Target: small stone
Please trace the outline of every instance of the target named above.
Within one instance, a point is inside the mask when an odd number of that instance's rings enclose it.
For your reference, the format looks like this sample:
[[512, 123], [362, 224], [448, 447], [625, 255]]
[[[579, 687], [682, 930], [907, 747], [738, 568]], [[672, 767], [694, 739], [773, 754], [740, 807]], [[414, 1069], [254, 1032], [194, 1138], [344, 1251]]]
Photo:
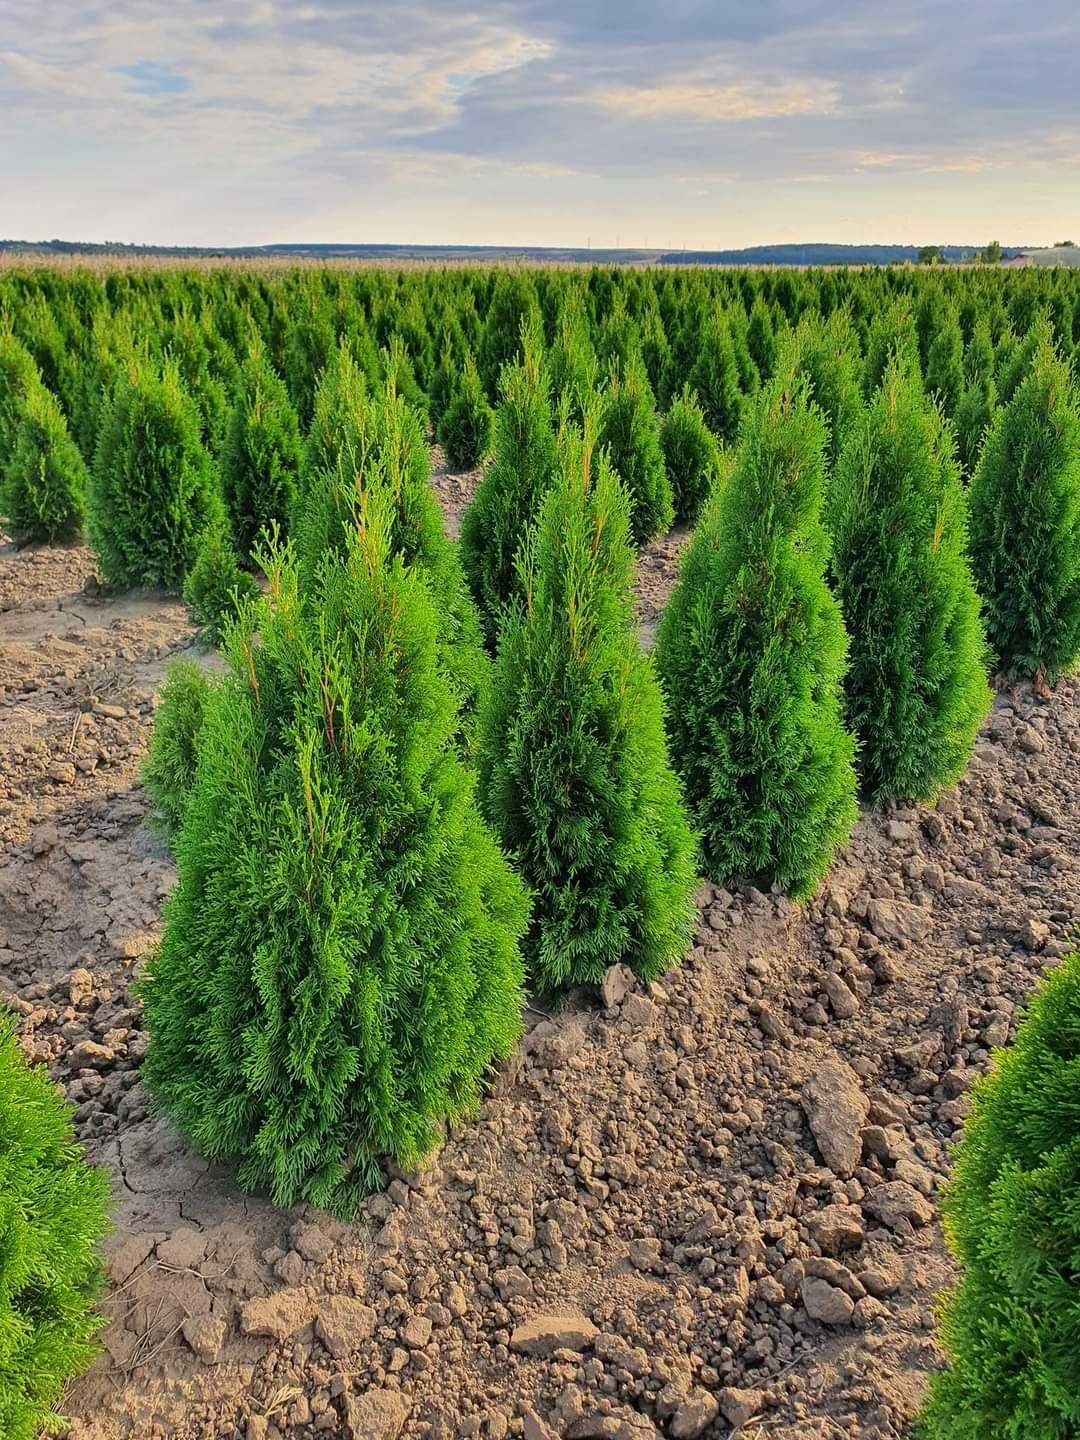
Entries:
[[292, 1248], [306, 1261], [320, 1264], [328, 1260], [333, 1252], [333, 1246], [323, 1230], [316, 1224], [300, 1223], [294, 1227], [291, 1233]]
[[840, 976], [827, 972], [822, 979], [821, 986], [835, 1015], [840, 1019], [851, 1018], [857, 1011], [859, 1007], [858, 999]]
[[802, 1102], [811, 1130], [826, 1163], [841, 1178], [849, 1178], [861, 1159], [862, 1149], [861, 1130], [868, 1117], [869, 1105], [862, 1091], [857, 1077], [849, 1065], [835, 1057], [825, 1059], [803, 1087]]
[[624, 964], [618, 963], [607, 968], [600, 985], [601, 996], [605, 1009], [610, 1011], [618, 1007], [634, 987], [636, 977], [631, 969]]
[[526, 1409], [521, 1414], [523, 1440], [558, 1440], [556, 1433], [531, 1409]]
[[419, 1315], [414, 1315], [407, 1322], [402, 1332], [402, 1341], [411, 1350], [422, 1350], [427, 1346], [430, 1340], [432, 1331], [432, 1322], [427, 1316]]
[[837, 1255], [843, 1251], [857, 1248], [863, 1243], [865, 1232], [861, 1214], [857, 1207], [834, 1204], [826, 1207], [809, 1221], [814, 1240], [826, 1255]]
[[693, 1391], [687, 1401], [680, 1406], [673, 1416], [668, 1432], [673, 1440], [695, 1440], [716, 1417], [719, 1412], [719, 1403], [714, 1396], [703, 1390], [699, 1389]]
[[283, 1341], [291, 1337], [311, 1322], [314, 1312], [312, 1301], [302, 1290], [286, 1289], [268, 1297], [257, 1297], [244, 1303], [240, 1311], [240, 1329], [243, 1334], [253, 1336], [265, 1336], [278, 1341]]
[[932, 1220], [934, 1211], [929, 1202], [911, 1185], [903, 1181], [889, 1181], [876, 1186], [863, 1203], [863, 1210], [878, 1218], [890, 1228], [896, 1229], [902, 1220], [916, 1226], [924, 1226]]
[[398, 1391], [376, 1388], [357, 1396], [350, 1396], [347, 1401], [345, 1422], [349, 1440], [396, 1440], [403, 1430], [408, 1414], [408, 1405], [404, 1396]]
[[1017, 748], [1026, 754], [1037, 754], [1045, 750], [1045, 742], [1041, 735], [1030, 725], [1023, 725], [1015, 731], [1015, 741]]
[[93, 974], [84, 968], [75, 968], [68, 977], [68, 991], [70, 1002], [77, 1009], [82, 1007], [87, 1000], [91, 998], [94, 992], [95, 982]]
[[854, 1311], [854, 1302], [843, 1290], [818, 1277], [808, 1276], [803, 1280], [801, 1294], [802, 1302], [810, 1318], [832, 1326], [849, 1324]]
[[327, 1296], [320, 1304], [315, 1323], [315, 1332], [333, 1358], [339, 1359], [353, 1352], [374, 1334], [377, 1321], [375, 1310], [355, 1297], [342, 1294]]
[[196, 1355], [206, 1364], [214, 1364], [218, 1359], [226, 1337], [226, 1325], [220, 1317], [212, 1315], [196, 1315], [184, 1320], [182, 1331], [185, 1340]]
[[517, 1326], [512, 1333], [510, 1345], [512, 1350], [532, 1356], [547, 1356], [557, 1349], [566, 1349], [580, 1353], [591, 1345], [599, 1332], [592, 1322], [580, 1314], [547, 1314], [533, 1317]]
[[719, 1408], [728, 1424], [736, 1429], [760, 1413], [764, 1405], [765, 1393], [762, 1389], [731, 1387], [725, 1387], [719, 1393]]

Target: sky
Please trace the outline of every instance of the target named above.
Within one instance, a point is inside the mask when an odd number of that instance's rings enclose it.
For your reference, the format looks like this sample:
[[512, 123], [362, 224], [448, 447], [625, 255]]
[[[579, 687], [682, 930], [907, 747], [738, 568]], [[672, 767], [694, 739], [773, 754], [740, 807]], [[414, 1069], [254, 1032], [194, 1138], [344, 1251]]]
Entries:
[[867, 0], [607, 0], [506, 0], [502, 3], [232, 0], [109, 0], [0, 0], [0, 238], [208, 245], [314, 242], [366, 242], [715, 248], [794, 241], [1045, 244], [1080, 236], [1080, 9], [1075, 0], [871, 3]]

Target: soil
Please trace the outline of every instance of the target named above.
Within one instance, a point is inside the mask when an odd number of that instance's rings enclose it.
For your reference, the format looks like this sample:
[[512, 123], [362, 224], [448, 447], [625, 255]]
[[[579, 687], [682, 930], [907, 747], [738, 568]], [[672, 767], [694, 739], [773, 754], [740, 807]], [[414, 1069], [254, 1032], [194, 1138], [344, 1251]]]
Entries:
[[[315, 1437], [564, 1440], [749, 1435], [755, 1440], [904, 1435], [936, 1357], [931, 1306], [952, 1277], [934, 1205], [973, 1081], [1014, 1028], [1018, 1009], [1041, 971], [1068, 951], [1080, 883], [1080, 688], [1066, 680], [1043, 702], [1026, 687], [998, 696], [966, 779], [934, 808], [865, 816], [818, 898], [802, 907], [774, 894], [700, 887], [696, 945], [680, 969], [644, 989], [617, 966], [599, 993], [573, 994], [557, 1015], [527, 1014], [528, 1033], [474, 1120], [455, 1129], [424, 1173], [394, 1176], [351, 1225], [247, 1195], [149, 1112], [138, 1071], [145, 1040], [130, 986], [156, 937], [174, 866], [150, 825], [137, 774], [167, 661], [192, 649], [194, 632], [182, 605], [153, 596], [100, 597], [87, 549], [0, 551], [0, 995], [18, 1009], [25, 1048], [64, 1086], [89, 1155], [115, 1177], [102, 1356], [64, 1399], [74, 1440]], [[671, 578], [678, 535], [650, 548], [641, 564], [640, 615], [651, 627]], [[476, 478], [435, 474], [433, 484], [453, 511]]]

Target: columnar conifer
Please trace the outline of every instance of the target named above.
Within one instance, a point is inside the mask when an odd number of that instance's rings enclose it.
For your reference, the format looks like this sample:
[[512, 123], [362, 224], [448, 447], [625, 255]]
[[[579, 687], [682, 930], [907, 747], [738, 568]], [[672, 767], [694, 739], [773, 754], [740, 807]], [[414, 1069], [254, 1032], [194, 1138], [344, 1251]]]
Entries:
[[672, 492], [675, 518], [681, 523], [694, 524], [711, 491], [720, 469], [720, 452], [717, 440], [706, 424], [703, 411], [688, 387], [673, 402], [661, 425], [661, 444], [666, 471]]
[[452, 744], [458, 721], [453, 694], [439, 664], [435, 605], [423, 575], [394, 552], [394, 502], [387, 487], [371, 478], [357, 498], [351, 538], [303, 578], [312, 593], [301, 602], [297, 565], [281, 552], [264, 556], [271, 596], [230, 631], [226, 644], [229, 672], [209, 693], [199, 734], [196, 780], [177, 842], [178, 886], [167, 906], [165, 935], [145, 974], [143, 998], [150, 1039], [144, 1074], [159, 1103], [204, 1154], [236, 1164], [241, 1184], [267, 1186], [277, 1204], [302, 1200], [348, 1213], [377, 1181], [383, 1157], [413, 1168], [436, 1143], [443, 1122], [470, 1111], [493, 1059], [509, 1053], [518, 1032], [522, 980], [517, 943], [527, 916], [524, 895], [474, 808], [469, 778]]
[[672, 753], [694, 821], [700, 829], [706, 871], [717, 883], [777, 883], [798, 898], [812, 893], [838, 847], [846, 841], [855, 819], [854, 747], [841, 718], [846, 642], [840, 611], [825, 581], [828, 544], [820, 516], [823, 497], [825, 426], [788, 354], [745, 422], [732, 474], [708, 503], [681, 564], [678, 584], [662, 616], [657, 639], [657, 662], [667, 699]]
[[620, 961], [650, 979], [677, 962], [690, 940], [694, 878], [693, 843], [666, 751], [660, 694], [650, 661], [639, 652], [629, 590], [633, 570], [628, 498], [602, 452], [568, 428], [561, 437], [558, 474], [521, 554], [521, 593], [504, 612], [495, 674], [479, 727], [478, 765], [481, 802], [497, 836], [534, 892], [534, 911], [525, 949], [532, 983], [544, 991], [601, 980], [607, 967]]
[[839, 459], [830, 502], [834, 579], [851, 642], [846, 688], [848, 720], [858, 739], [860, 776], [864, 794], [874, 803], [931, 799], [962, 774], [990, 698], [984, 671], [985, 647], [967, 550], [965, 503], [951, 432], [937, 408], [927, 401], [917, 374], [902, 356], [889, 367], [882, 385], [850, 432]]
[[0, 464], [0, 511], [17, 543], [69, 540], [79, 533], [82, 524], [87, 484], [86, 469], [81, 455], [69, 432], [58, 399], [40, 383], [31, 387], [20, 404], [14, 442], [5, 465]]
[[666, 473], [654, 398], [639, 356], [612, 373], [600, 404], [600, 442], [607, 447], [609, 460], [630, 496], [631, 532], [636, 543], [641, 546], [670, 528], [674, 515], [671, 487]]
[[221, 459], [222, 491], [237, 551], [243, 562], [248, 562], [260, 535], [266, 527], [286, 528], [297, 490], [301, 452], [298, 421], [282, 380], [275, 372], [260, 342], [254, 341], [240, 370], [238, 386], [227, 423]]

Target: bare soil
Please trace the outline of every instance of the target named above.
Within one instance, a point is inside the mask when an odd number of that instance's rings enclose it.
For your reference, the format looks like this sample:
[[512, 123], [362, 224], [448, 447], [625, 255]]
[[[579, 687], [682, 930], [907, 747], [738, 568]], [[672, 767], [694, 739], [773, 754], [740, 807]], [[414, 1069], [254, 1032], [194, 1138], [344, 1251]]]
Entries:
[[[936, 1357], [932, 1333], [934, 1296], [951, 1278], [934, 1205], [972, 1081], [1007, 1037], [1038, 973], [1068, 950], [1080, 886], [1080, 688], [1066, 681], [1044, 702], [1024, 687], [998, 697], [966, 779], [934, 808], [865, 816], [818, 899], [802, 908], [777, 895], [700, 887], [697, 944], [680, 969], [644, 989], [616, 969], [600, 994], [574, 994], [556, 1015], [527, 1014], [528, 1034], [474, 1121], [454, 1131], [423, 1174], [394, 1177], [353, 1225], [246, 1195], [148, 1110], [138, 1071], [146, 1040], [129, 987], [155, 937], [174, 866], [150, 827], [137, 775], [166, 662], [193, 645], [184, 607], [155, 596], [98, 597], [87, 549], [15, 551], [0, 547], [0, 995], [19, 1011], [24, 1045], [64, 1086], [90, 1157], [112, 1173], [116, 1200], [102, 1357], [65, 1399], [76, 1440], [312, 1437], [565, 1440], [748, 1435], [759, 1440], [902, 1436]], [[639, 609], [644, 628], [654, 625], [681, 537], [671, 537], [643, 557]], [[435, 489], [459, 510], [474, 478], [435, 475]]]

